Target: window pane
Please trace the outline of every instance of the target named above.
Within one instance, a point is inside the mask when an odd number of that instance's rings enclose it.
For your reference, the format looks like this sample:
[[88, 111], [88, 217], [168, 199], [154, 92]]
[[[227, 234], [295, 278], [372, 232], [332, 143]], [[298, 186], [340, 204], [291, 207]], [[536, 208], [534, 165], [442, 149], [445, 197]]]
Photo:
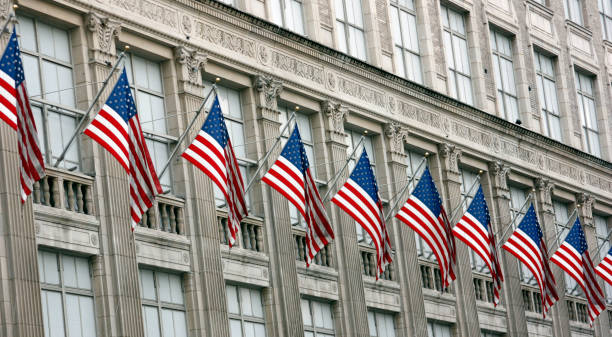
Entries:
[[369, 332], [371, 337], [378, 337], [376, 323], [374, 315], [374, 313], [370, 311], [368, 311], [367, 316], [368, 316], [368, 320]]
[[40, 73], [39, 68], [38, 60], [34, 57], [26, 54], [22, 54], [22, 58], [25, 78], [27, 90], [30, 98], [42, 98], [41, 93]]
[[45, 328], [45, 337], [65, 337], [64, 322], [61, 294], [57, 292], [42, 290], [41, 293], [43, 309], [43, 315], [45, 315], [44, 323], [46, 323]]
[[309, 301], [304, 299], [301, 299], [301, 309], [303, 320], [304, 325], [307, 326], [312, 326], [312, 317], [310, 312]]
[[42, 259], [38, 262], [42, 264], [42, 268], [43, 274], [41, 274], [41, 282], [51, 284], [59, 285], [59, 271], [57, 259], [57, 255], [54, 253], [43, 251], [39, 253], [39, 258]]
[[75, 262], [75, 258], [71, 256], [63, 256], [62, 259], [63, 268], [62, 272], [63, 276], [63, 282], [65, 286], [76, 288], [77, 286], [77, 274]]
[[228, 304], [228, 309], [229, 313], [238, 314], [240, 313], [238, 298], [237, 289], [235, 286], [226, 285], [226, 296]]
[[261, 294], [259, 290], [250, 290], [251, 296], [251, 303], [254, 317], [258, 317], [263, 318], [263, 309], [261, 297]]
[[92, 337], [96, 335], [95, 328], [95, 323], [93, 298], [89, 297], [66, 294], [66, 306], [67, 320], [66, 324], [68, 328], [68, 336], [75, 336]]
[[240, 293], [241, 311], [242, 314], [248, 316], [253, 316], [253, 312], [252, 308], [250, 290], [246, 288], [240, 288], [239, 291]]
[[159, 322], [158, 309], [154, 307], [143, 306], [142, 311], [143, 309], [143, 321], [145, 333], [145, 336], [150, 337], [160, 337], [160, 329]]
[[132, 61], [134, 76], [134, 82], [138, 87], [148, 88], [147, 69], [146, 60], [138, 56], [134, 55], [132, 57]]
[[50, 57], [55, 57], [54, 45], [52, 27], [44, 23], [37, 22], [36, 27], [38, 34], [39, 51], [43, 54]]
[[32, 19], [27, 17], [17, 16], [18, 22], [19, 24], [15, 26], [19, 36], [19, 44], [21, 49], [36, 52], [37, 50], [36, 45], [36, 41], [34, 23]]
[[290, 29], [291, 29], [295, 32], [303, 35], [305, 32], [304, 28], [303, 15], [303, 10], [302, 5], [300, 2], [296, 1], [291, 1], [292, 5], [292, 18], [288, 21], [290, 25]]
[[[348, 52], [347, 45], [345, 28], [343, 23], [338, 21], [336, 21], [336, 40], [338, 44], [338, 50], [342, 52], [346, 53]], [[340, 1], [342, 0], [338, 0], [336, 1]]]
[[154, 280], [153, 271], [145, 269], [140, 269], [141, 294], [141, 298], [151, 300], [156, 300], [155, 287]]
[[231, 337], [242, 337], [241, 321], [239, 320], [230, 319], [230, 333]]

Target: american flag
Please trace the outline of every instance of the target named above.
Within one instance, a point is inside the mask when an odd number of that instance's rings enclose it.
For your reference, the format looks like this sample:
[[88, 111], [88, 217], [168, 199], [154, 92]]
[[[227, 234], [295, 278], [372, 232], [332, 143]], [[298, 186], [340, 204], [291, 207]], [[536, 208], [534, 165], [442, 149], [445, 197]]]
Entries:
[[496, 243], [490, 221], [490, 215], [488, 207], [483, 194], [482, 186], [480, 186], [471, 203], [466, 212], [453, 229], [453, 234], [476, 252], [483, 260], [489, 268], [493, 280], [494, 302], [495, 307], [499, 303], [501, 286], [503, 281], [503, 277], [496, 248]]
[[45, 176], [45, 166], [40, 146], [36, 127], [27, 92], [22, 61], [16, 33], [14, 28], [0, 62], [0, 119], [4, 120], [7, 124], [18, 132], [18, 147], [21, 165], [20, 172], [21, 192], [21, 202], [24, 203], [33, 189], [33, 184]]
[[152, 207], [155, 195], [163, 193], [147, 148], [126, 73], [124, 69], [109, 97], [104, 105], [90, 125], [83, 132], [97, 142], [114, 156], [129, 175], [130, 193], [131, 223], [132, 231], [142, 218], [143, 213]]
[[535, 277], [540, 289], [543, 312], [543, 317], [545, 317], [548, 310], [559, 298], [555, 288], [556, 284], [554, 277], [549, 266], [547, 249], [540, 226], [537, 219], [533, 205], [532, 203], [518, 227], [502, 247], [513, 255], [527, 267]]
[[607, 254], [603, 259], [598, 265], [595, 270], [597, 274], [601, 276], [608, 284], [612, 285], [612, 247], [611, 247]]
[[551, 261], [556, 264], [575, 280], [582, 289], [589, 305], [589, 315], [591, 324], [605, 309], [603, 292], [596, 279], [595, 274], [595, 269], [590, 256], [587, 243], [583, 229], [578, 217], [577, 217], [565, 240], [551, 257]]
[[454, 238], [451, 233], [451, 227], [445, 211], [439, 194], [432, 178], [429, 168], [427, 167], [423, 173], [419, 182], [410, 197], [400, 210], [395, 217], [409, 226], [429, 245], [437, 259], [440, 270], [443, 286], [445, 289], [449, 286], [451, 281], [455, 279], [455, 275], [454, 271], [456, 260], [456, 254]]
[[392, 262], [391, 252], [391, 245], [384, 218], [382, 204], [379, 194], [376, 180], [369, 159], [364, 149], [356, 165], [347, 181], [332, 199], [335, 204], [346, 212], [358, 223], [362, 226], [372, 239], [377, 253], [377, 266], [376, 279], [383, 273], [387, 265]]
[[214, 182], [224, 195], [228, 206], [228, 228], [230, 232], [229, 244], [230, 248], [235, 243], [241, 220], [248, 215], [245, 197], [245, 190], [241, 174], [224, 119], [218, 97], [215, 96], [211, 109], [200, 131], [190, 146], [183, 152], [182, 156], [204, 172]]
[[306, 245], [307, 251], [306, 263], [308, 267], [316, 254], [334, 238], [334, 234], [309, 167], [308, 159], [300, 135], [297, 125], [289, 138], [278, 159], [261, 180], [266, 183], [283, 195], [295, 206], [305, 219], [307, 224]]

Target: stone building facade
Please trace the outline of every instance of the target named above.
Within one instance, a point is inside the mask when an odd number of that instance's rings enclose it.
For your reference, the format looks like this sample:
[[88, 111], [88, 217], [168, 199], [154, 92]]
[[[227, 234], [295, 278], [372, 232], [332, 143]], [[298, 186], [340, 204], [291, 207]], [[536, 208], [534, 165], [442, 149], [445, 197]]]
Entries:
[[[493, 307], [491, 279], [483, 265], [462, 242], [457, 244], [458, 276], [449, 291], [441, 291], [439, 272], [430, 250], [407, 226], [392, 219], [388, 223], [395, 259], [378, 282], [374, 277], [374, 250], [366, 236], [344, 212], [326, 202], [337, 238], [319, 254], [310, 269], [304, 265], [304, 222], [280, 195], [258, 181], [248, 196], [251, 215], [243, 222], [237, 247], [227, 248], [226, 209], [209, 179], [180, 157], [160, 180], [165, 190], [134, 232], [130, 231], [127, 175], [115, 160], [87, 137], [81, 136], [57, 169], [52, 165], [126, 45], [130, 46], [125, 62], [152, 157], [159, 171], [216, 79], [235, 150], [246, 179], [250, 180], [261, 158], [270, 149], [288, 115], [299, 105], [297, 118], [322, 194], [335, 191], [349, 174], [344, 170], [337, 185], [328, 182], [343, 166], [362, 134], [373, 163], [387, 213], [425, 155], [448, 210], [459, 209], [479, 171], [498, 241], [506, 240], [526, 199], [531, 195], [551, 251], [557, 247], [575, 208], [581, 217], [596, 264], [608, 249], [607, 234], [612, 225], [612, 4], [611, 0], [224, 0], [227, 4], [211, 0], [20, 0], [16, 12], [27, 80], [48, 170], [25, 205], [19, 202], [17, 135], [0, 122], [0, 336], [265, 336], [282, 337], [305, 336], [611, 336], [611, 316], [607, 311], [590, 327], [584, 296], [574, 282], [553, 266], [560, 299], [543, 320], [534, 278], [509, 253], [500, 253], [504, 281], [500, 306]], [[7, 19], [14, 3], [0, 0], [1, 17]], [[606, 286], [607, 302], [612, 310], [612, 288]]]

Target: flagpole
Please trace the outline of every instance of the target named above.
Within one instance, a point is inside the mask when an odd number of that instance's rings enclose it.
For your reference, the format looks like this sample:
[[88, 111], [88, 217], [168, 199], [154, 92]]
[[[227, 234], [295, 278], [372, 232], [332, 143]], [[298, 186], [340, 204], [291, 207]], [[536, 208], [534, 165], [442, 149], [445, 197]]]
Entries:
[[177, 141], [177, 143], [171, 154], [158, 175], [158, 179], [161, 181], [162, 176], [164, 175], [177, 153], [179, 149], [182, 142], [187, 135], [200, 114], [204, 108], [208, 100], [211, 96], [214, 91], [217, 96], [217, 88], [216, 84], [221, 80], [217, 77], [215, 80], [216, 83], [212, 85], [212, 88], [202, 102], [200, 106], [197, 110], [195, 115], [188, 125], [186, 129], [180, 136]]
[[336, 183], [339, 178], [341, 173], [345, 170], [351, 160], [359, 147], [361, 146], [365, 139], [366, 138], [362, 135], [353, 150], [351, 154], [348, 158], [343, 166], [334, 176], [331, 180], [327, 182], [328, 190], [324, 196], [322, 200], [325, 202], [329, 196], [331, 192], [333, 187]]
[[394, 203], [389, 210], [389, 211], [385, 218], [385, 222], [388, 221], [388, 220], [393, 213], [398, 204], [402, 199], [401, 197], [403, 196], [405, 192], [410, 186], [418, 174], [423, 165], [425, 164], [429, 155], [429, 152], [426, 152], [423, 159], [421, 161], [417, 167], [414, 173], [410, 178], [407, 183], [402, 189], [394, 198], [396, 198]]
[[484, 172], [481, 170], [478, 171], [477, 177], [470, 187], [465, 197], [462, 197], [462, 199], [459, 205], [455, 207], [451, 213], [450, 212], [451, 216], [449, 218], [450, 221], [453, 221], [458, 211], [460, 211], [470, 195], [471, 195], [477, 183], [479, 183], [481, 178], [481, 174]]
[[[502, 234], [499, 238], [498, 246], [498, 248], [501, 243], [505, 237], [509, 229], [511, 229], [515, 223], [518, 218], [518, 217], [523, 211], [527, 205], [531, 202], [533, 198], [534, 190], [532, 190], [532, 191], [528, 196], [524, 203], [512, 220], [507, 226], [504, 230]], [[500, 232], [496, 233], [496, 234], [500, 234], [498, 233]], [[497, 235], [495, 236], [498, 237]]]
[[[598, 246], [596, 250], [596, 253], [599, 257], [599, 255], [601, 251], [601, 250], [604, 246], [602, 243], [601, 247], [598, 243]], [[607, 233], [605, 237], [607, 240], [609, 237], [611, 233], [612, 235], [612, 229], [610, 229]], [[591, 255], [593, 255], [592, 253]]]
[[58, 167], [59, 163], [63, 160], [69, 148], [76, 138], [81, 132], [81, 130], [85, 123], [89, 120], [88, 117], [91, 112], [108, 84], [115, 71], [118, 67], [122, 60], [125, 56], [125, 51], [129, 50], [130, 46], [126, 44], [125, 50], [121, 52], [115, 64], [111, 70], [109, 74], [102, 84], [102, 86], [97, 93], [86, 112], [77, 126], [73, 134], [60, 155], [53, 166], [54, 167]]
[[264, 157], [260, 160], [257, 169], [248, 183], [244, 193], [246, 195], [252, 187], [259, 173], [267, 160], [272, 153], [275, 148], [282, 140], [282, 136], [285, 131], [289, 126], [291, 122], [295, 117], [296, 113], [299, 109], [299, 106], [296, 106], [294, 112], [291, 114], [286, 123], [281, 130], [277, 139], [275, 142], [267, 152]]
[[[578, 217], [577, 216], [577, 211], [579, 206], [581, 205], [577, 205], [577, 206], [574, 210], [570, 215], [566, 224], [566, 226], [563, 227], [572, 229], [568, 225], [569, 224], [576, 220], [575, 219], [574, 216]], [[560, 247], [560, 237], [563, 233], [562, 229], [560, 233], [557, 229], [557, 225], [556, 222], [554, 226], [555, 230], [555, 241], [557, 244], [557, 248]], [[549, 248], [548, 254], [552, 253], [551, 252], [553, 247], [552, 246], [550, 250]]]

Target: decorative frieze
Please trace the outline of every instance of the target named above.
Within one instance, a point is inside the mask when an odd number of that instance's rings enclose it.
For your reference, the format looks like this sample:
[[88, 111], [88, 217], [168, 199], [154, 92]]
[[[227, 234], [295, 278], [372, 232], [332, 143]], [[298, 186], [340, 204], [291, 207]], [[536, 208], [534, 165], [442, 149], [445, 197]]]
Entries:
[[[110, 0], [111, 5], [136, 13], [149, 20], [163, 24], [174, 28], [178, 28], [178, 12], [174, 9], [163, 6], [157, 1], [143, 0]], [[97, 0], [103, 2], [108, 2], [108, 0]]]
[[365, 86], [338, 75], [338, 87], [339, 91], [350, 96], [357, 98], [361, 100], [378, 106], [386, 109], [386, 101], [384, 92], [377, 91], [368, 86]]
[[216, 45], [243, 55], [254, 59], [256, 54], [255, 49], [255, 42], [252, 40], [246, 39], [236, 34], [228, 32], [216, 27], [201, 21], [196, 21], [195, 28], [195, 35], [201, 39], [207, 41]]
[[296, 58], [279, 52], [275, 50], [269, 51], [267, 47], [260, 45], [258, 48], [258, 60], [262, 63], [268, 65], [268, 64], [275, 68], [292, 74], [306, 80], [311, 81], [319, 85], [324, 85], [324, 71], [322, 67], [317, 66], [307, 63]]

